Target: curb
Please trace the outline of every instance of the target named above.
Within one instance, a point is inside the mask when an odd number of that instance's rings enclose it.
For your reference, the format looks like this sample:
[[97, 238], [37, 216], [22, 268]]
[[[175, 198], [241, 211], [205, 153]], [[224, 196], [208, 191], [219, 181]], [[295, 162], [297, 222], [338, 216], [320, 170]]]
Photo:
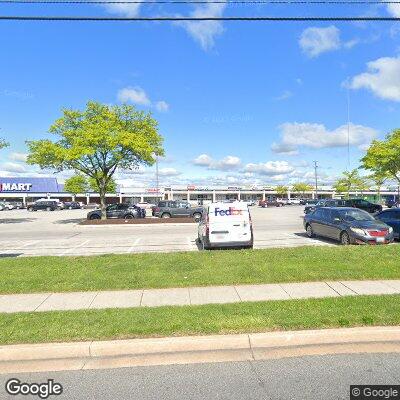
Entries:
[[237, 361], [251, 361], [311, 355], [362, 353], [377, 353], [400, 352], [400, 326], [392, 327], [370, 327], [281, 332], [209, 336], [175, 337], [144, 339], [63, 343], [31, 344], [0, 346], [0, 374], [87, 369], [117, 368], [126, 367]]

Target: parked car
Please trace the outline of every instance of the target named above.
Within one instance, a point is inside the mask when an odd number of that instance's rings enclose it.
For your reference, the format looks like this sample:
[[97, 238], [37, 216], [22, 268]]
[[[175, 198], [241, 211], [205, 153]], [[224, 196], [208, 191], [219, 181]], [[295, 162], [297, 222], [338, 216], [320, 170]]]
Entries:
[[263, 208], [268, 207], [281, 207], [285, 205], [284, 202], [277, 200], [260, 200], [259, 202], [259, 206]]
[[65, 202], [64, 205], [65, 209], [81, 209], [81, 204], [78, 202], [72, 201], [70, 202]]
[[305, 199], [301, 199], [300, 202], [301, 205], [313, 205], [317, 204], [320, 200], [316, 199], [309, 198]]
[[137, 205], [136, 206], [141, 208], [142, 209], [151, 209], [156, 206], [154, 205], [156, 204], [154, 204], [147, 202], [139, 202], [135, 204]]
[[348, 207], [354, 207], [368, 212], [372, 214], [378, 212], [382, 211], [382, 206], [378, 204], [372, 203], [366, 200], [359, 198], [353, 198], [355, 199], [351, 199], [345, 200], [347, 208]]
[[15, 208], [13, 204], [10, 202], [3, 202], [4, 209], [7, 210], [13, 210]]
[[249, 206], [254, 206], [256, 205], [256, 201], [254, 200], [248, 200], [243, 202], [245, 203]]
[[399, 199], [395, 197], [391, 197], [393, 198], [387, 198], [385, 202], [385, 205], [389, 208], [395, 207], [399, 207], [400, 205]]
[[198, 227], [198, 240], [204, 249], [220, 247], [241, 247], [252, 248], [254, 239], [250, 213], [246, 202], [236, 202], [229, 205], [223, 202], [217, 202], [209, 205], [204, 208]]
[[13, 201], [9, 203], [12, 204], [15, 210], [16, 209], [24, 209], [25, 207], [24, 203], [22, 202], [17, 201]]
[[97, 203], [87, 203], [89, 204], [84, 204], [83, 207], [85, 209], [99, 209], [100, 207], [101, 206]]
[[157, 206], [153, 207], [152, 212], [153, 216], [162, 218], [181, 217], [191, 217], [196, 220], [200, 220], [203, 211], [203, 207], [199, 206], [193, 206], [186, 201], [177, 201], [164, 200], [158, 202]]
[[6, 208], [3, 202], [2, 204], [0, 201], [0, 211], [2, 211], [6, 210]]
[[58, 209], [62, 210], [65, 209], [65, 203], [60, 201], [57, 202]]
[[[135, 205], [123, 203], [121, 204], [111, 204], [106, 207], [106, 215], [107, 219], [125, 219], [144, 218], [145, 216], [144, 210], [143, 210]], [[87, 214], [87, 219], [92, 220], [101, 219], [102, 215], [102, 211], [99, 209], [91, 211]]]
[[393, 228], [394, 238], [399, 239], [400, 239], [400, 208], [393, 208], [391, 209], [383, 210], [383, 211], [379, 213], [374, 215], [375, 218], [379, 220], [392, 227]]
[[304, 226], [308, 237], [320, 236], [340, 241], [343, 245], [356, 244], [385, 244], [393, 242], [393, 228], [375, 218], [365, 211], [353, 208], [330, 207], [330, 208], [321, 207], [310, 213], [304, 216]]
[[314, 205], [307, 205], [304, 209], [304, 214], [308, 214], [315, 211], [317, 208], [324, 207], [346, 207], [346, 205], [345, 200], [335, 199], [327, 199], [325, 200], [321, 200], [317, 203]]
[[31, 212], [34, 211], [42, 210], [49, 211], [54, 211], [58, 209], [58, 202], [56, 201], [51, 200], [48, 200], [44, 201], [38, 201], [32, 204], [28, 204], [27, 210]]

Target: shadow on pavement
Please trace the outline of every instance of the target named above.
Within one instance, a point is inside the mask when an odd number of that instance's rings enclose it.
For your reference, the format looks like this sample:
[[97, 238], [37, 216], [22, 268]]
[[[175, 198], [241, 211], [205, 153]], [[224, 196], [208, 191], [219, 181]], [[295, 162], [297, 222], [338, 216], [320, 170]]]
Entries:
[[22, 253], [10, 253], [8, 254], [0, 254], [0, 258], [15, 258], [20, 256], [24, 254]]
[[73, 219], [68, 219], [55, 221], [52, 223], [59, 224], [78, 224], [84, 220], [86, 219], [84, 218], [75, 218]]
[[38, 219], [34, 218], [6, 218], [4, 219], [0, 219], [0, 224], [14, 224], [26, 222], [32, 222]]
[[[339, 242], [332, 239], [320, 237], [312, 237], [314, 238], [309, 238], [311, 240], [329, 244], [333, 244], [337, 245], [341, 244]], [[296, 235], [296, 236], [304, 238], [308, 238], [307, 232], [298, 232], [294, 234]]]

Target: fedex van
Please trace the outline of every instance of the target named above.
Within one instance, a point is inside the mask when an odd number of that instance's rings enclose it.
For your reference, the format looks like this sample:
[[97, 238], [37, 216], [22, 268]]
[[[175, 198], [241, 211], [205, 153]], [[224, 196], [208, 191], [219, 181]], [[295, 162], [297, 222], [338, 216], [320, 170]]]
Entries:
[[203, 249], [222, 247], [238, 247], [253, 248], [253, 232], [251, 218], [247, 203], [243, 202], [238, 202], [228, 203], [219, 202], [209, 204], [204, 208], [198, 228], [198, 239]]

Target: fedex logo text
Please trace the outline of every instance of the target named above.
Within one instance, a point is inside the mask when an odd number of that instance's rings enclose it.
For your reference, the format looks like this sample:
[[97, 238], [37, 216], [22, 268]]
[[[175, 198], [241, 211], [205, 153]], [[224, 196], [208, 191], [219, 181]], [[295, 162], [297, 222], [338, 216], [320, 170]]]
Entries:
[[232, 207], [230, 207], [226, 210], [219, 209], [217, 206], [215, 209], [215, 216], [225, 216], [242, 215], [242, 210], [239, 210]]

